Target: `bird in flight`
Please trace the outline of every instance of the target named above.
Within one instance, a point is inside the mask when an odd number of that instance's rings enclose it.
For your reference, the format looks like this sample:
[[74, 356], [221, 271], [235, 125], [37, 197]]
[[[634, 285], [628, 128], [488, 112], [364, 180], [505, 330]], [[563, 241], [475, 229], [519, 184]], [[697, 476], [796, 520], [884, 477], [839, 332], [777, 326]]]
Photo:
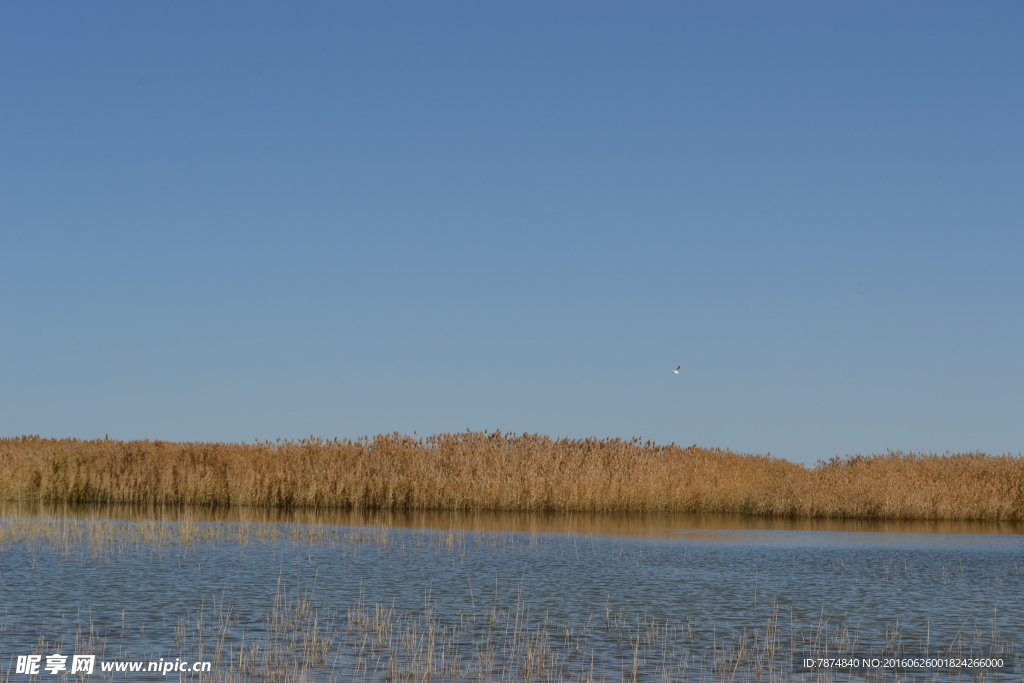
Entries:
[[681, 367], [682, 366], [676, 366], [678, 367], [671, 372], [674, 374], [679, 374]]

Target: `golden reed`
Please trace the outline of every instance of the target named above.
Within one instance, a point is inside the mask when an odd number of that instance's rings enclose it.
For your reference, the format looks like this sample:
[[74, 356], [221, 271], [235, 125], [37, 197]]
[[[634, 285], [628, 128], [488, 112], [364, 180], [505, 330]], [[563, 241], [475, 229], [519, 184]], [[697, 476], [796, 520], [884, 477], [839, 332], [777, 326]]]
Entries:
[[889, 454], [830, 460], [809, 468], [777, 458], [695, 447], [662, 446], [638, 440], [556, 439], [538, 435], [467, 432], [418, 439], [396, 434], [351, 441], [314, 439], [246, 444], [56, 440], [31, 437], [0, 439], [0, 499], [50, 502], [389, 509], [415, 509], [607, 512], [650, 512], [661, 511], [859, 519], [1024, 520], [1024, 459], [1019, 456]]

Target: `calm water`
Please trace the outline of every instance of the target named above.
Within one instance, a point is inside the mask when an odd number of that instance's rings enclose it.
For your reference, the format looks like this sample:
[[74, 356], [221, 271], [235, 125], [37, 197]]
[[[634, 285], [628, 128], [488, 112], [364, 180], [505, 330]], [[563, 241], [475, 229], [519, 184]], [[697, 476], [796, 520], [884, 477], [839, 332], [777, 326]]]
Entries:
[[[195, 512], [149, 514], [148, 518], [187, 517], [185, 521], [126, 520], [115, 511], [75, 511], [67, 516], [10, 514], [0, 520], [8, 535], [0, 556], [0, 670], [11, 680], [31, 680], [14, 672], [18, 654], [96, 654], [99, 661], [217, 659], [207, 677], [261, 680], [417, 680], [506, 680], [739, 680], [803, 678], [792, 671], [791, 652], [800, 652], [897, 653], [990, 652], [993, 645], [1009, 659], [1024, 637], [1024, 538], [1011, 528], [948, 525], [881, 527], [755, 522], [725, 518], [433, 517], [358, 519], [255, 521]], [[132, 680], [163, 678], [155, 673], [97, 674], [93, 677]], [[993, 680], [1021, 680], [1019, 663], [1015, 673], [988, 674]], [[863, 679], [861, 671], [836, 680]]]

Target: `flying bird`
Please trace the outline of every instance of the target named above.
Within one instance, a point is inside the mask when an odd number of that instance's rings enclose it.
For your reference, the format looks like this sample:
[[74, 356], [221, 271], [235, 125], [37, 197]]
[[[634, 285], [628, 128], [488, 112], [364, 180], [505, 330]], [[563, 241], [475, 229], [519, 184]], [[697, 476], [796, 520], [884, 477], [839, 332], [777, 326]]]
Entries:
[[672, 371], [674, 375], [675, 374], [679, 374], [681, 368], [681, 364], [680, 366], [676, 366], [678, 367]]

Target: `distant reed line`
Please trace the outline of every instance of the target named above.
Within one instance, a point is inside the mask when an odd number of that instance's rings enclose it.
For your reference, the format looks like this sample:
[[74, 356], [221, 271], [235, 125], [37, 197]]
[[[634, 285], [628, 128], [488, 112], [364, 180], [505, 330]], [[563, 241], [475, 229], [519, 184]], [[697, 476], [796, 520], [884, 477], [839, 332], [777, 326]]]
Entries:
[[904, 520], [1024, 520], [1024, 457], [977, 454], [933, 455], [894, 453], [831, 460], [810, 468], [770, 456], [737, 454], [729, 451], [613, 439], [554, 439], [540, 435], [467, 432], [415, 438], [394, 434], [351, 441], [314, 439], [246, 444], [56, 440], [31, 437], [0, 439], [0, 499], [57, 503], [109, 503], [405, 510], [419, 509], [596, 512], [665, 512], [732, 513], [761, 516]]

